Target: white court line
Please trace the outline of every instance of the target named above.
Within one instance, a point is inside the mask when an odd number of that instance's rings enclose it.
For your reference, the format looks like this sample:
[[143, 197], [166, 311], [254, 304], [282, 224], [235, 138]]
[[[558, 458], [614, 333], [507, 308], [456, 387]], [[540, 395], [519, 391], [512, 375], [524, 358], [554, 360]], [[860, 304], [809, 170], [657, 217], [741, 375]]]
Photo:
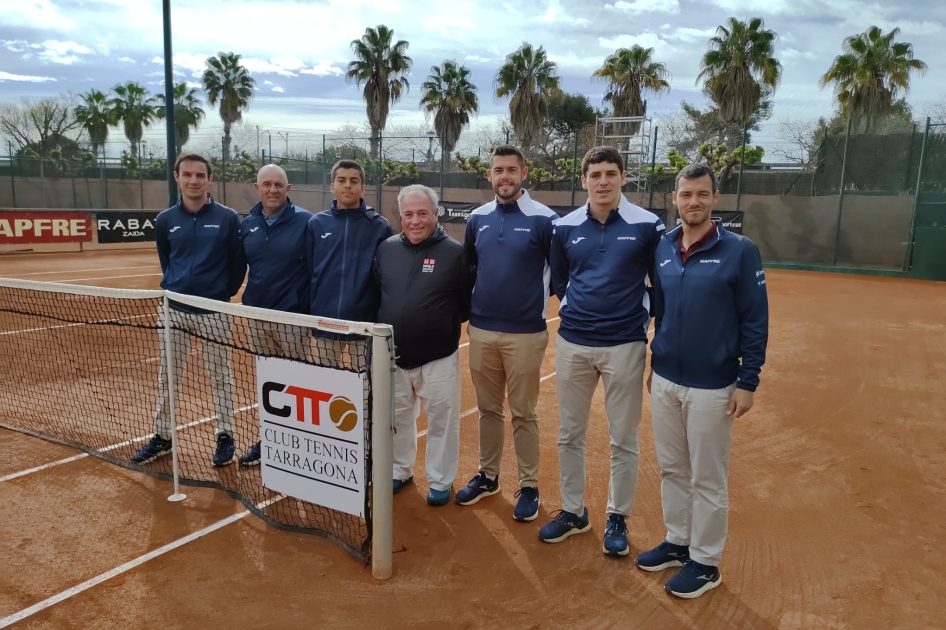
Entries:
[[42, 275], [49, 275], [75, 273], [82, 273], [93, 272], [136, 269], [149, 268], [153, 268], [160, 263], [155, 263], [150, 265], [112, 268], [90, 269], [79, 269], [66, 271], [62, 270], [56, 271], [37, 272], [9, 274], [5, 277], [31, 276]]
[[148, 317], [152, 315], [148, 314], [147, 315], [131, 316], [122, 318], [103, 320], [88, 322], [79, 322], [75, 323], [51, 326], [0, 332], [0, 336], [10, 335], [58, 329], [80, 326], [112, 323]]
[[[244, 518], [251, 513], [247, 509], [212, 524], [208, 526], [103, 573], [93, 578], [57, 594], [9, 616], [0, 618], [0, 628], [5, 628], [102, 583], [114, 577], [137, 567], [147, 562]], [[262, 509], [285, 498], [285, 495], [280, 495], [256, 505], [256, 509]]]
[[[0, 483], [11, 480], [37, 472], [84, 458], [89, 456], [88, 452], [80, 454], [15, 473], [10, 474], [0, 478]], [[97, 450], [105, 452], [142, 441], [152, 436], [154, 434], [149, 434], [104, 447]], [[177, 430], [180, 431], [216, 419], [216, 415], [203, 418], [178, 427]], [[257, 408], [259, 404], [254, 404], [236, 409], [234, 413], [240, 413], [252, 409]]]
[[93, 281], [117, 279], [154, 276], [160, 276], [164, 274], [160, 273], [141, 274], [129, 275], [88, 278], [77, 278], [79, 279], [72, 278], [61, 281], [64, 283], [72, 283], [84, 281]]

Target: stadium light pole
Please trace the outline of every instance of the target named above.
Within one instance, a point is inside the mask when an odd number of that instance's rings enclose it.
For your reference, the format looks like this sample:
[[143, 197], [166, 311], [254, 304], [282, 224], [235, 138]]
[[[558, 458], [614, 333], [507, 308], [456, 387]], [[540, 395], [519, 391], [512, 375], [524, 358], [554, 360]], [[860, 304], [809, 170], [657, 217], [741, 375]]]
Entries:
[[176, 136], [175, 138], [174, 103], [173, 63], [170, 9], [170, 0], [163, 0], [164, 61], [165, 71], [165, 110], [167, 149], [167, 175], [169, 207], [174, 206], [178, 201], [177, 187], [174, 177], [174, 163], [177, 157]]

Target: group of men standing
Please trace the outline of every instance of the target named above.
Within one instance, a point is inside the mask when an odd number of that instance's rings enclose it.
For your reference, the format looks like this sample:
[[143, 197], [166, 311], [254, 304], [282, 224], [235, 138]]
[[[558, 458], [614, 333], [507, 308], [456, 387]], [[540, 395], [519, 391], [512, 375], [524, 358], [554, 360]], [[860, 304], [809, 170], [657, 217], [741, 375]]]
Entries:
[[[398, 197], [402, 233], [394, 236], [388, 221], [364, 205], [364, 170], [355, 162], [341, 160], [332, 170], [333, 207], [315, 215], [291, 204], [286, 173], [276, 165], [261, 168], [257, 184], [261, 201], [241, 224], [236, 214], [210, 198], [210, 165], [202, 155], [183, 153], [174, 169], [182, 194], [179, 204], [160, 214], [155, 226], [166, 290], [226, 301], [237, 293], [249, 265], [244, 305], [358, 321], [392, 324], [396, 349], [393, 492], [411, 484], [417, 448], [416, 422], [422, 405], [427, 415], [426, 473], [429, 505], [472, 505], [497, 492], [506, 429], [504, 403], [508, 402], [517, 459], [516, 521], [530, 522], [538, 517], [540, 432], [536, 410], [544, 356], [549, 338], [546, 320], [551, 293], [560, 299], [555, 371], [560, 414], [559, 449], [561, 508], [539, 532], [540, 539], [551, 544], [591, 529], [585, 495], [585, 440], [595, 388], [602, 379], [611, 450], [604, 553], [619, 557], [628, 555], [627, 524], [636, 491], [647, 341], [653, 316], [652, 368], [648, 378], [666, 532], [665, 541], [636, 558], [637, 567], [649, 571], [683, 567], [665, 586], [669, 593], [690, 599], [720, 584], [719, 564], [728, 524], [728, 469], [732, 422], [751, 408], [767, 344], [767, 296], [759, 251], [749, 239], [729, 232], [710, 216], [719, 196], [712, 169], [691, 164], [678, 173], [673, 197], [682, 224], [668, 231], [657, 216], [628, 202], [621, 192], [626, 179], [623, 157], [614, 147], [596, 147], [583, 156], [581, 177], [589, 202], [561, 219], [521, 188], [529, 173], [520, 150], [507, 144], [492, 151], [488, 174], [496, 199], [471, 212], [462, 245], [447, 236], [438, 221], [439, 199], [432, 189], [418, 185], [404, 187]], [[459, 457], [461, 323], [469, 321], [469, 365], [479, 410], [479, 467], [471, 481], [453, 495]], [[218, 414], [215, 466], [227, 465], [234, 460], [232, 405], [222, 393], [232, 379], [227, 360], [203, 350]], [[156, 436], [132, 458], [141, 464], [171, 451], [165, 386], [156, 417]], [[274, 339], [288, 357], [302, 358], [307, 340]], [[238, 458], [241, 466], [260, 463], [259, 442]]]

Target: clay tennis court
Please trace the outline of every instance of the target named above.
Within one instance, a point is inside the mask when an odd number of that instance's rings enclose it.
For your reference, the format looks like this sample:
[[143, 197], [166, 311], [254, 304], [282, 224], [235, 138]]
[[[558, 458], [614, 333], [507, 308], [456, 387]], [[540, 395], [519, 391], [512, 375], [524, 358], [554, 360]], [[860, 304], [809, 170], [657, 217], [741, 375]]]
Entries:
[[[381, 583], [351, 557], [321, 537], [280, 531], [243, 512], [244, 506], [220, 490], [189, 487], [185, 503], [168, 503], [172, 484], [86, 456], [21, 475], [31, 469], [81, 455], [78, 451], [0, 428], [0, 628], [7, 617], [177, 541], [180, 546], [121, 571], [12, 625], [16, 628], [592, 628], [942, 628], [942, 585], [946, 577], [946, 426], [943, 397], [946, 368], [946, 285], [905, 279], [768, 270], [771, 322], [768, 358], [753, 411], [735, 424], [731, 472], [731, 522], [720, 587], [696, 601], [672, 600], [661, 588], [668, 575], [637, 571], [630, 558], [663, 539], [658, 477], [646, 396], [641, 432], [641, 475], [629, 529], [632, 556], [618, 561], [601, 554], [610, 452], [600, 386], [588, 435], [588, 504], [593, 530], [554, 546], [539, 542], [536, 531], [559, 506], [554, 341], [546, 353], [538, 412], [542, 423], [541, 512], [531, 525], [513, 521], [515, 465], [510, 428], [503, 463], [501, 494], [469, 507], [426, 507], [422, 457], [414, 471], [416, 482], [394, 498], [394, 578]], [[1, 276], [107, 287], [156, 288], [161, 278], [154, 252], [118, 252], [0, 256]], [[472, 383], [464, 371], [459, 485], [477, 471], [477, 427]], [[558, 324], [553, 306], [549, 315], [552, 337]]]

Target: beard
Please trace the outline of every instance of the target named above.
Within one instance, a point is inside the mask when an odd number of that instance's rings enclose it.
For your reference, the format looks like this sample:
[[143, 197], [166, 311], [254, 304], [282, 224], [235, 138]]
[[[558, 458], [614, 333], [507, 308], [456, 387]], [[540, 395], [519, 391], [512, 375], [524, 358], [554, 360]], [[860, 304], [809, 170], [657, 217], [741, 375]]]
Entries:
[[513, 185], [513, 190], [509, 195], [504, 195], [499, 192], [500, 186], [499, 184], [493, 189], [497, 197], [502, 200], [509, 200], [515, 198], [518, 194], [522, 187], [522, 183], [520, 182]]
[[695, 227], [699, 226], [703, 224], [710, 219], [710, 214], [703, 215], [697, 218], [688, 218], [686, 214], [681, 213], [680, 217], [683, 223], [691, 227]]

